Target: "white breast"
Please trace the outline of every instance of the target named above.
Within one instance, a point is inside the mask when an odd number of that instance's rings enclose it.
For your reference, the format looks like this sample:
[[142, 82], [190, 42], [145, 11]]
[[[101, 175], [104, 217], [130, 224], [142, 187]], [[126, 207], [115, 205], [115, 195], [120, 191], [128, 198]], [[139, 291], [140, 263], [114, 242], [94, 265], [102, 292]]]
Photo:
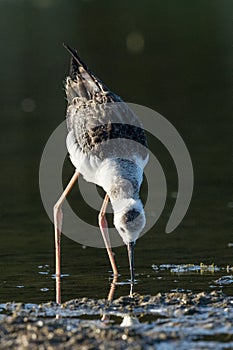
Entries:
[[96, 173], [99, 168], [101, 164], [101, 162], [99, 158], [95, 156], [86, 154], [80, 149], [76, 141], [74, 136], [73, 131], [70, 131], [67, 136], [66, 141], [67, 148], [70, 155], [70, 157], [71, 161], [77, 170], [77, 171], [81, 173], [86, 181], [98, 184], [99, 185], [100, 184], [96, 182]]

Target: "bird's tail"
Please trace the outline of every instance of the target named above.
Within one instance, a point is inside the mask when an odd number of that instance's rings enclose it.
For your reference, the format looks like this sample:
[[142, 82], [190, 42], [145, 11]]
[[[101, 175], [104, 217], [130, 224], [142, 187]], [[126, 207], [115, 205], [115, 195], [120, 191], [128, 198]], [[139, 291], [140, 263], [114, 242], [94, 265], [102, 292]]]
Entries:
[[63, 45], [71, 55], [70, 72], [69, 76], [66, 81], [66, 92], [69, 105], [72, 102], [73, 98], [78, 97], [83, 98], [87, 100], [92, 100], [95, 95], [99, 93], [104, 95], [108, 94], [112, 97], [112, 101], [122, 101], [119, 97], [111, 92], [103, 83], [100, 79], [96, 77], [86, 65], [79, 57], [76, 51], [65, 44]]

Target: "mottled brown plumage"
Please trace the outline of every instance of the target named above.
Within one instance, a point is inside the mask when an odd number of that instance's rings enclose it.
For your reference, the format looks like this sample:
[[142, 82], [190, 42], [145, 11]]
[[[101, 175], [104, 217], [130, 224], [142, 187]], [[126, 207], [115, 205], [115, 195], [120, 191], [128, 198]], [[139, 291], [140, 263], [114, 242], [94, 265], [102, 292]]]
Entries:
[[[72, 56], [70, 74], [66, 81], [66, 92], [68, 101], [67, 114], [67, 119], [68, 131], [72, 130], [78, 146], [84, 153], [104, 159], [107, 157], [121, 157], [121, 155], [131, 158], [137, 156], [145, 160], [147, 156], [147, 152], [145, 148], [147, 145], [146, 136], [141, 124], [134, 112], [122, 101], [120, 97], [110, 91], [89, 69], [80, 59], [74, 50], [67, 48]], [[127, 140], [135, 141], [133, 147]], [[111, 140], [118, 140], [118, 142], [108, 142]]]

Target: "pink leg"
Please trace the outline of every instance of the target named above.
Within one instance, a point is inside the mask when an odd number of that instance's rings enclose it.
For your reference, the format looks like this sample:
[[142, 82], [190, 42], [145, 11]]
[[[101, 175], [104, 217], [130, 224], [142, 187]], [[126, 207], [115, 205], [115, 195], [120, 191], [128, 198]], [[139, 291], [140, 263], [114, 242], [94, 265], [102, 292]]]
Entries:
[[60, 304], [61, 302], [61, 288], [60, 279], [61, 275], [60, 250], [60, 242], [61, 236], [62, 220], [63, 216], [61, 207], [66, 197], [70, 191], [77, 179], [80, 173], [76, 172], [75, 172], [67, 186], [61, 196], [57, 202], [54, 206], [54, 218], [55, 240], [55, 262], [56, 268], [55, 272], [56, 276], [56, 302]]
[[105, 216], [106, 210], [109, 200], [109, 196], [106, 194], [102, 207], [99, 214], [99, 225], [107, 251], [111, 265], [114, 275], [114, 276], [118, 276], [118, 273], [114, 257], [110, 244], [109, 236], [108, 231], [108, 226], [107, 221]]

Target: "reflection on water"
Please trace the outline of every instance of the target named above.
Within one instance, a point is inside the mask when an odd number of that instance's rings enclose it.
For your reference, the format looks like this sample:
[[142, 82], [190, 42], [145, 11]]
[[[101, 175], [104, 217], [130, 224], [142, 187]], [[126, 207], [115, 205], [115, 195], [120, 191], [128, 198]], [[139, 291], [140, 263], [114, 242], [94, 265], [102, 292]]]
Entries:
[[[0, 1], [0, 33], [3, 47], [0, 66], [1, 78], [1, 159], [0, 188], [1, 192], [0, 209], [1, 216], [0, 269], [1, 301], [12, 300], [34, 302], [54, 300], [54, 262], [53, 229], [41, 204], [38, 186], [38, 165], [44, 145], [51, 132], [64, 119], [65, 103], [62, 82], [68, 71], [68, 57], [62, 46], [63, 40], [75, 46], [88, 64], [111, 88], [125, 99], [155, 109], [173, 123], [187, 144], [194, 165], [195, 185], [193, 198], [189, 211], [179, 228], [171, 235], [164, 234], [164, 228], [174, 203], [177, 190], [177, 175], [172, 161], [160, 142], [153, 147], [166, 175], [169, 196], [162, 216], [156, 226], [138, 241], [135, 253], [135, 263], [138, 282], [135, 290], [142, 294], [155, 293], [172, 289], [210, 290], [214, 282], [223, 275], [231, 275], [222, 270], [213, 273], [173, 275], [168, 271], [155, 271], [151, 265], [172, 264], [214, 264], [222, 268], [232, 264], [232, 230], [231, 158], [232, 122], [230, 117], [232, 108], [230, 63], [232, 59], [229, 24], [231, 20], [228, 1], [214, 1], [208, 2], [197, 1], [192, 4], [182, 1], [178, 4], [171, 1], [164, 3], [149, 0], [147, 6], [138, 2], [123, 3], [99, 1], [42, 1]], [[104, 298], [106, 287], [110, 284], [111, 274], [105, 250], [82, 247], [62, 236], [62, 287], [64, 300], [84, 296]], [[114, 249], [120, 274], [120, 281], [128, 281], [128, 262], [125, 246]], [[82, 211], [79, 205], [79, 192], [74, 190], [71, 196], [74, 201], [73, 206]], [[117, 296], [128, 293], [128, 285], [120, 285], [116, 292]], [[70, 164], [64, 170], [64, 182], [68, 180], [73, 171]], [[225, 291], [231, 293], [231, 286], [225, 286]]]

